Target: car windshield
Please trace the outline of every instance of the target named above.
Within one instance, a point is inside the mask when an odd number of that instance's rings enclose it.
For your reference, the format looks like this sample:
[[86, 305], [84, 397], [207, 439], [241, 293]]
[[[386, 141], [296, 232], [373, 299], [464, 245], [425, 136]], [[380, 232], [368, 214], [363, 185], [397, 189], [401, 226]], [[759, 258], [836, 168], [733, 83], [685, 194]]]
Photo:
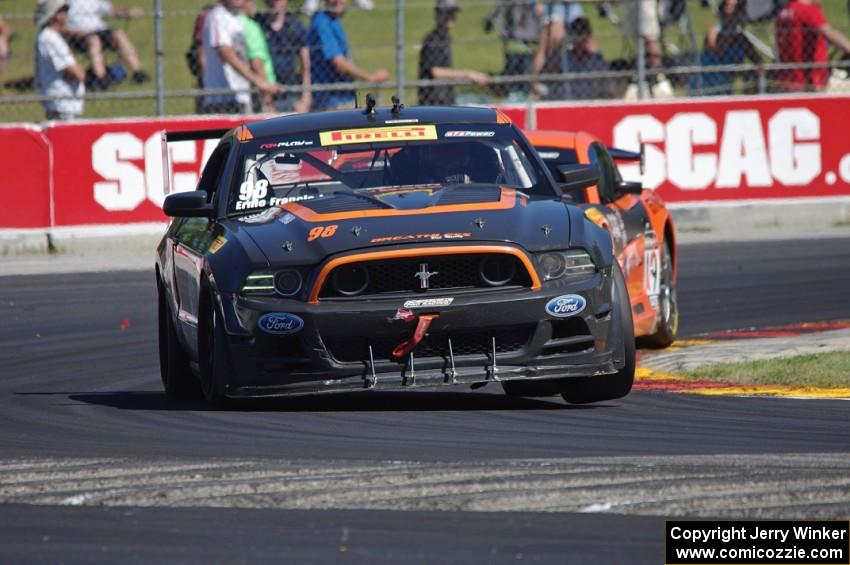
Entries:
[[352, 195], [367, 198], [388, 188], [421, 187], [425, 186], [439, 188], [452, 185], [467, 185], [471, 189], [496, 185], [518, 189], [531, 195], [544, 192], [551, 195], [551, 189], [536, 164], [530, 159], [512, 126], [491, 124], [486, 126], [465, 124], [461, 126], [431, 125], [366, 128], [325, 132], [274, 139], [255, 140], [242, 144], [236, 180], [228, 202], [228, 213], [251, 212], [300, 200], [326, 199]]

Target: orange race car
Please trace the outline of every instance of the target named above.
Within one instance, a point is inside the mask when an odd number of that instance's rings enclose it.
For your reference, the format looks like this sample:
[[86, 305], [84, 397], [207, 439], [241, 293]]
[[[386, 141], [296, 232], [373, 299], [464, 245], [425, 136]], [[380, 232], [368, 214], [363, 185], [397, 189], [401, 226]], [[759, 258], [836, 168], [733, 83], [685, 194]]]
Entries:
[[593, 135], [582, 132], [526, 131], [526, 135], [557, 180], [573, 166], [578, 174], [589, 165], [596, 165], [597, 183], [588, 187], [586, 182], [576, 183], [576, 188], [562, 185], [570, 201], [584, 208], [586, 217], [610, 233], [618, 260], [625, 275], [631, 302], [636, 336], [640, 344], [651, 347], [666, 347], [675, 340], [678, 323], [676, 287], [677, 253], [673, 221], [664, 203], [654, 190], [643, 189], [641, 183], [623, 181], [615, 161], [642, 161], [642, 154], [607, 147]]

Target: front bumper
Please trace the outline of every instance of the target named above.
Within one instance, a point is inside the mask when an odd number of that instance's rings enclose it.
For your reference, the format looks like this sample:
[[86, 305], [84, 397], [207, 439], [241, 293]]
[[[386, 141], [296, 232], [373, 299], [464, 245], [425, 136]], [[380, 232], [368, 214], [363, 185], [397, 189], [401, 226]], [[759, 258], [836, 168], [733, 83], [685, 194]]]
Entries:
[[[395, 389], [457, 385], [480, 385], [492, 381], [583, 377], [614, 373], [625, 364], [622, 334], [611, 299], [611, 278], [609, 269], [579, 284], [546, 283], [541, 290], [511, 289], [457, 293], [445, 292], [432, 297], [453, 297], [451, 305], [414, 309], [414, 314], [437, 313], [426, 338], [410, 355], [398, 361], [388, 354], [392, 347], [411, 337], [417, 323], [395, 318], [409, 296], [371, 300], [324, 300], [316, 304], [277, 298], [248, 299], [237, 295], [220, 295], [228, 337], [233, 377], [226, 390], [229, 397], [257, 397], [373, 389]], [[258, 320], [264, 313], [288, 313], [304, 319], [304, 329], [291, 336], [270, 335], [258, 328]], [[581, 313], [567, 318], [551, 316], [545, 308], [550, 299], [567, 294], [580, 294], [587, 302]]]

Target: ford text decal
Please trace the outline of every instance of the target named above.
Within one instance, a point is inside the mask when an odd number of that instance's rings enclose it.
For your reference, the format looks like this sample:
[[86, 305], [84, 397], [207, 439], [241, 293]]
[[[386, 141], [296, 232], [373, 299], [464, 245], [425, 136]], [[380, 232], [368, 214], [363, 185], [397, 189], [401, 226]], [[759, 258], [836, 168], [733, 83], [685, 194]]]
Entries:
[[304, 321], [299, 317], [293, 314], [285, 313], [267, 313], [260, 317], [258, 321], [258, 327], [267, 333], [278, 335], [290, 335], [299, 332], [304, 326]]
[[546, 304], [546, 310], [548, 314], [557, 317], [567, 317], [575, 315], [583, 311], [586, 305], [586, 300], [580, 295], [571, 294], [555, 297]]

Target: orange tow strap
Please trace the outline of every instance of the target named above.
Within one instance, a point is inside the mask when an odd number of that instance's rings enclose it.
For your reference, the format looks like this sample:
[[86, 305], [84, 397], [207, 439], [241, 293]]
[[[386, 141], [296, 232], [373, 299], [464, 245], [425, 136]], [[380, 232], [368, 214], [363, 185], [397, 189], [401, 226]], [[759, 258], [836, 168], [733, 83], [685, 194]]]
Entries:
[[428, 329], [432, 321], [440, 316], [438, 314], [424, 314], [419, 316], [417, 325], [412, 337], [399, 345], [393, 350], [392, 355], [397, 359], [402, 359], [415, 349], [425, 336]]

